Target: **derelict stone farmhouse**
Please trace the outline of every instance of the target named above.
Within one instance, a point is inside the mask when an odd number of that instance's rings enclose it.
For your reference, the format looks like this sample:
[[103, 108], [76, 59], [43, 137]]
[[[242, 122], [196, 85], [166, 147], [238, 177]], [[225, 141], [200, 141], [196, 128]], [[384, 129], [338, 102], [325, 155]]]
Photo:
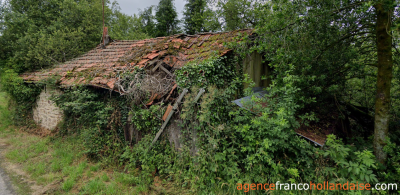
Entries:
[[[180, 34], [167, 37], [161, 37], [143, 40], [105, 40], [109, 44], [101, 45], [81, 56], [61, 64], [56, 65], [50, 69], [21, 75], [25, 82], [36, 82], [54, 76], [58, 76], [60, 89], [76, 85], [82, 85], [104, 89], [124, 95], [128, 90], [120, 75], [125, 72], [133, 72], [136, 67], [145, 69], [150, 74], [157, 74], [163, 77], [170, 78], [164, 81], [161, 88], [153, 89], [150, 86], [149, 91], [152, 95], [147, 105], [150, 106], [155, 101], [162, 98], [170, 102], [174, 102], [179, 95], [177, 92], [177, 85], [174, 79], [174, 70], [182, 68], [191, 61], [206, 59], [213, 55], [229, 57], [234, 51], [225, 46], [224, 43], [235, 41], [237, 37], [244, 34], [251, 35], [253, 30], [238, 30], [238, 31], [215, 33], [205, 33], [194, 35], [188, 35]], [[35, 121], [42, 127], [50, 130], [56, 128], [57, 124], [62, 120], [62, 112], [49, 98], [52, 93], [62, 93], [62, 90], [48, 89], [44, 89], [37, 101], [37, 106], [34, 110], [33, 116]], [[267, 76], [271, 70], [267, 64], [263, 63], [262, 57], [259, 53], [254, 53], [244, 60], [244, 73], [247, 73], [255, 83], [257, 87], [266, 87], [270, 84], [270, 80], [262, 80], [262, 75]], [[170, 141], [175, 143], [175, 147], [179, 147], [179, 131], [176, 131], [177, 127], [172, 122], [167, 129], [169, 133]], [[166, 120], [173, 107], [169, 107], [166, 112], [163, 119]], [[130, 138], [134, 137], [133, 127], [128, 128]]]

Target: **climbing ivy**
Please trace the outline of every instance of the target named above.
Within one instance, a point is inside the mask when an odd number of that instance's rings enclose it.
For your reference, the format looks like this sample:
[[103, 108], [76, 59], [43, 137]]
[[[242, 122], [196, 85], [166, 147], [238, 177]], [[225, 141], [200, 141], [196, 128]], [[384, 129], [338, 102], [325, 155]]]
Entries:
[[175, 71], [176, 78], [178, 85], [182, 88], [189, 88], [192, 86], [206, 87], [212, 85], [214, 85], [220, 88], [226, 87], [234, 78], [240, 75], [236, 67], [239, 62], [238, 58], [234, 56], [230, 56], [230, 58], [226, 57], [211, 57], [205, 60], [201, 61], [196, 60], [192, 62], [190, 62], [182, 68]]
[[134, 105], [132, 110], [128, 113], [132, 116], [131, 122], [132, 124], [136, 129], [136, 130], [144, 132], [142, 133], [147, 133], [154, 134], [158, 131], [162, 121], [162, 117], [165, 111], [166, 110], [161, 107], [161, 105], [154, 105], [147, 109], [136, 105]]
[[13, 101], [11, 102], [10, 106], [12, 106], [14, 111], [13, 117], [13, 121], [18, 125], [27, 125], [34, 124], [32, 121], [32, 109], [34, 108], [36, 100], [42, 89], [43, 85], [37, 84], [38, 85], [24, 83], [23, 79], [15, 72], [11, 69], [7, 69], [0, 75], [1, 81], [1, 89], [7, 92], [11, 95]]

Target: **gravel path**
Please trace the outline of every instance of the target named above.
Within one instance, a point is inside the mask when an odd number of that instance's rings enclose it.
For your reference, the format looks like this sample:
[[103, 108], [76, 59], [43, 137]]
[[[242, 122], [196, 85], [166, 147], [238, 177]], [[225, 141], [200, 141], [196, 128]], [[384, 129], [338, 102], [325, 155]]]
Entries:
[[8, 176], [6, 174], [2, 169], [1, 167], [0, 170], [0, 194], [3, 195], [14, 195], [14, 194], [12, 190], [11, 183]]
[[[13, 187], [12, 187], [10, 179], [7, 174], [1, 166], [0, 167], [0, 195], [15, 195], [15, 192], [13, 191]], [[2, 148], [3, 150], [5, 145], [2, 143], [0, 143], [0, 166], [3, 161], [4, 163], [4, 160], [2, 156]]]

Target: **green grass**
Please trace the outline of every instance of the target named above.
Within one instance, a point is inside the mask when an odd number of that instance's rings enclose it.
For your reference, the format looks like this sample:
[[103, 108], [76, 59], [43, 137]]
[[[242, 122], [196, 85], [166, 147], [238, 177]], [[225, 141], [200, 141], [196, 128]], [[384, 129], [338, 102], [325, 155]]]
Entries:
[[11, 113], [8, 107], [9, 98], [5, 92], [0, 92], [0, 128], [0, 132], [2, 132], [4, 131], [11, 126], [12, 122], [11, 117]]
[[90, 167], [90, 170], [94, 172], [98, 171], [100, 167], [100, 163], [98, 163], [95, 165]]
[[101, 192], [106, 189], [106, 185], [98, 178], [96, 178], [92, 180], [83, 187], [83, 194], [97, 194]]
[[102, 181], [107, 182], [111, 181], [110, 180], [110, 179], [106, 173], [104, 173], [101, 177]]
[[46, 169], [47, 166], [45, 162], [36, 162], [38, 163], [33, 163], [28, 165], [27, 168], [27, 172], [31, 174], [30, 175], [34, 178], [36, 178], [45, 174], [47, 170]]
[[115, 181], [117, 181], [117, 182], [122, 184], [126, 186], [131, 186], [139, 184], [139, 178], [132, 175], [123, 173], [115, 172], [114, 175]]
[[21, 147], [23, 148], [19, 148], [9, 151], [11, 152], [6, 153], [6, 157], [12, 161], [14, 162], [21, 163], [33, 158], [37, 156], [42, 153], [48, 152], [48, 148], [47, 143], [48, 139], [40, 139], [36, 137], [31, 137], [33, 138], [28, 138], [23, 140], [23, 141], [20, 139], [16, 139], [12, 138], [9, 142], [17, 146], [17, 147]]
[[64, 182], [62, 183], [61, 188], [63, 190], [67, 192], [71, 190], [75, 184], [75, 180], [71, 178], [69, 178]]
[[120, 189], [117, 183], [115, 182], [113, 182], [108, 185], [107, 186], [105, 191], [104, 189], [104, 194], [108, 195], [121, 194], [121, 191], [118, 189]]

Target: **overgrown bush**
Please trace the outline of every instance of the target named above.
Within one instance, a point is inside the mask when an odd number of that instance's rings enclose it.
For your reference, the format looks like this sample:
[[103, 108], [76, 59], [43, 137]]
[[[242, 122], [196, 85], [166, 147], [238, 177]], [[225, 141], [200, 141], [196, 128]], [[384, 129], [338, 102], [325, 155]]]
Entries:
[[[136, 145], [132, 148], [127, 147], [124, 153], [121, 157], [123, 162], [128, 160], [131, 168], [140, 167], [145, 175], [159, 174], [167, 179], [172, 180], [182, 187], [190, 188], [193, 192], [218, 193], [222, 191], [230, 193], [236, 193], [236, 183], [270, 183], [278, 181], [297, 182], [322, 182], [326, 181], [343, 183], [347, 181], [356, 182], [368, 182], [373, 183], [380, 179], [377, 174], [379, 168], [369, 145], [362, 140], [358, 146], [346, 145], [334, 136], [329, 136], [324, 148], [318, 148], [304, 139], [296, 135], [294, 129], [298, 128], [300, 120], [314, 120], [312, 113], [301, 112], [304, 104], [296, 95], [299, 89], [295, 84], [301, 77], [292, 74], [290, 69], [283, 73], [279, 84], [275, 83], [268, 88], [269, 94], [262, 98], [253, 96], [249, 102], [243, 104], [252, 107], [251, 111], [239, 107], [232, 103], [241, 91], [244, 80], [238, 76], [226, 78], [217, 72], [210, 76], [217, 78], [224, 78], [230, 82], [216, 86], [215, 80], [204, 75], [195, 74], [203, 69], [194, 66], [178, 71], [178, 79], [183, 79], [182, 87], [190, 87], [190, 92], [186, 96], [180, 112], [182, 134], [180, 142], [184, 145], [176, 151], [172, 149], [169, 142], [164, 138], [160, 138], [152, 150], [147, 150], [152, 140], [153, 136], [146, 136]], [[206, 92], [198, 102], [193, 102], [200, 88], [205, 88]], [[207, 68], [214, 70], [213, 65], [221, 65], [219, 60], [215, 63], [207, 61]], [[391, 154], [395, 155], [397, 148], [390, 144]], [[391, 162], [392, 169], [396, 171], [398, 162]], [[393, 181], [395, 174], [387, 174], [388, 180]], [[336, 191], [331, 192], [327, 191], [323, 193], [345, 193]], [[307, 102], [315, 101], [309, 98]], [[247, 95], [251, 95], [248, 89]], [[397, 161], [395, 157], [391, 159]], [[193, 71], [189, 73], [184, 71]]]
[[153, 105], [149, 108], [143, 108], [143, 106], [140, 106], [134, 105], [130, 112], [129, 113], [132, 117], [131, 121], [133, 126], [138, 131], [140, 131], [146, 134], [148, 134], [155, 135], [158, 131], [161, 125], [163, 115], [166, 109], [162, 109], [161, 105]]
[[367, 150], [359, 151], [353, 147], [344, 145], [335, 135], [329, 135], [326, 144], [326, 150], [317, 154], [323, 154], [323, 157], [328, 159], [327, 168], [320, 164], [320, 166], [325, 168], [322, 171], [325, 177], [325, 181], [345, 183], [347, 180], [353, 183], [360, 182], [360, 183], [365, 181], [369, 183], [373, 183], [378, 182], [377, 178], [374, 172], [377, 169], [375, 157], [372, 152], [373, 151]]
[[14, 111], [12, 118], [14, 122], [18, 125], [28, 125], [32, 124], [32, 110], [35, 105], [36, 100], [41, 91], [41, 85], [30, 84], [24, 83], [23, 79], [15, 72], [11, 69], [7, 69], [0, 75], [1, 79], [1, 89], [5, 91], [11, 95], [11, 102], [10, 106], [12, 106]]
[[126, 103], [125, 99], [118, 96], [112, 95], [107, 91], [92, 89], [81, 86], [66, 90], [61, 94], [51, 97], [64, 112], [64, 121], [60, 129], [60, 135], [67, 135], [73, 133], [81, 134], [82, 140], [86, 149], [85, 153], [92, 159], [98, 159], [103, 158], [108, 159], [112, 162], [119, 158], [119, 155], [122, 151], [125, 145], [123, 126], [126, 124], [128, 112], [128, 106]]
[[73, 124], [75, 127], [84, 126], [94, 125], [98, 128], [102, 129], [107, 127], [111, 111], [114, 109], [107, 104], [105, 99], [99, 93], [87, 88], [81, 87], [75, 87], [70, 89], [65, 90], [62, 94], [54, 96], [51, 98], [57, 105], [60, 109], [64, 111], [65, 119], [65, 125], [69, 125]]

